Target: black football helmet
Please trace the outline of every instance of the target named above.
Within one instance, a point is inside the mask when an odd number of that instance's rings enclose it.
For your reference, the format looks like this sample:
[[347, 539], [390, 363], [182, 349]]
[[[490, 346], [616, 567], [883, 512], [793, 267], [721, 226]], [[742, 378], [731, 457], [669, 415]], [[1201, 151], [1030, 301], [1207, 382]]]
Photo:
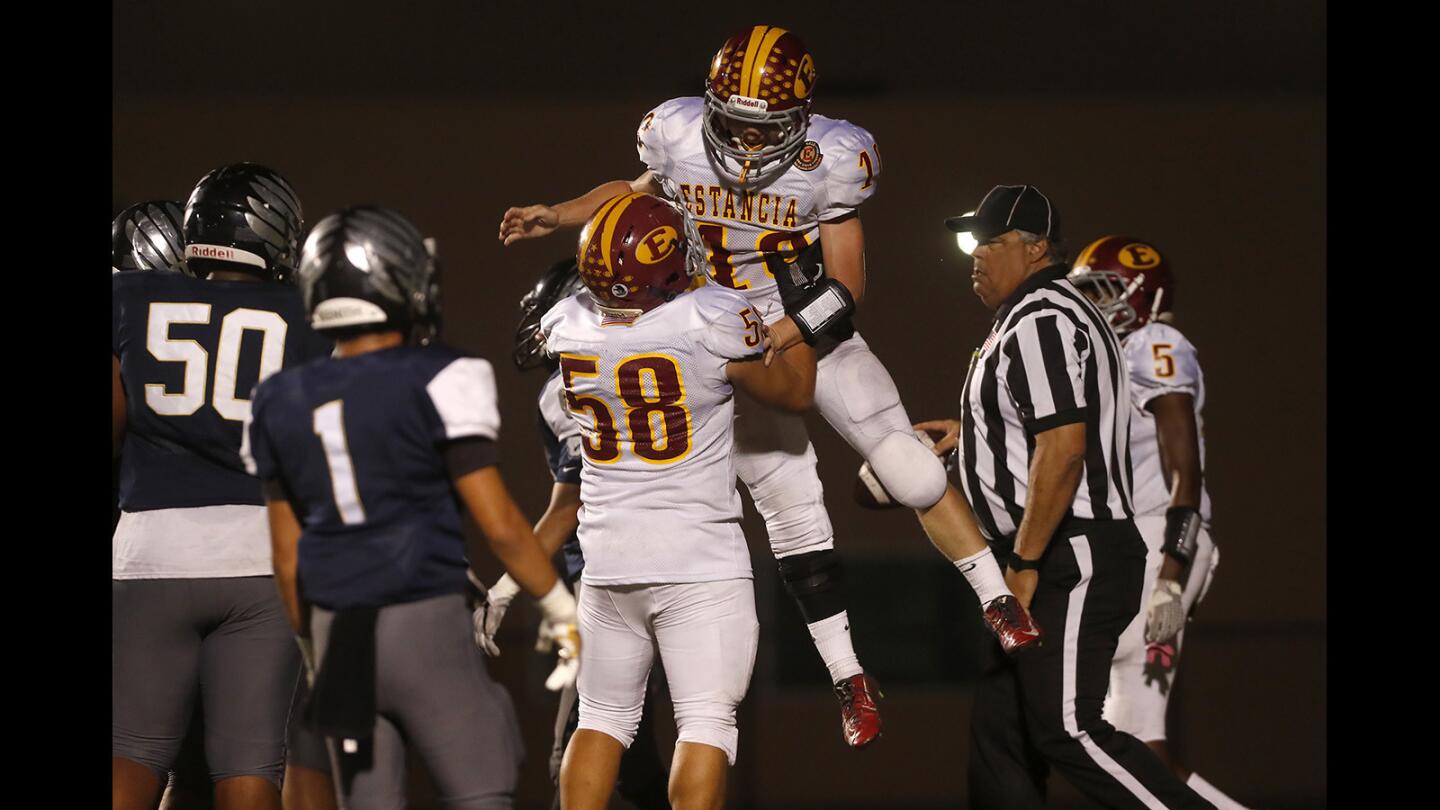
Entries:
[[178, 202], [166, 200], [153, 200], [126, 207], [112, 222], [112, 272], [153, 270], [159, 271], [188, 272], [185, 264], [182, 232], [183, 210]]
[[202, 277], [215, 270], [246, 271], [273, 280], [288, 280], [296, 267], [303, 228], [301, 204], [291, 186], [279, 173], [255, 163], [242, 162], [218, 168], [205, 175], [197, 184], [186, 205], [183, 230], [187, 263], [192, 264], [195, 275]]
[[575, 257], [570, 256], [555, 263], [542, 275], [533, 288], [524, 295], [520, 302], [521, 317], [515, 332], [515, 346], [511, 357], [519, 370], [527, 370], [539, 367], [547, 363], [543, 337], [540, 331], [540, 323], [545, 314], [558, 302], [574, 294], [585, 287], [578, 270]]
[[398, 330], [406, 333], [410, 343], [427, 344], [437, 336], [440, 326], [440, 285], [433, 240], [426, 239], [409, 221], [396, 212], [376, 205], [348, 207], [319, 221], [310, 232], [301, 251], [298, 279], [314, 329], [341, 337], [376, 331]]

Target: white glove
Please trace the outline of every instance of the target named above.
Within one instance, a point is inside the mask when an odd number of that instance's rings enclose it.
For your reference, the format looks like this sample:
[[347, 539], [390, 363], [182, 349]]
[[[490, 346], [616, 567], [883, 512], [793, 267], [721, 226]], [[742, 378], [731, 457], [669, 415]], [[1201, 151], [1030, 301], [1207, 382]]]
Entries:
[[549, 691], [559, 691], [574, 683], [578, 676], [580, 641], [578, 631], [576, 601], [561, 581], [557, 581], [551, 591], [538, 601], [542, 619], [536, 645], [537, 652], [546, 653], [558, 645], [559, 663], [544, 684]]
[[[475, 644], [490, 657], [497, 657], [501, 654], [494, 638], [510, 604], [520, 589], [518, 584], [506, 573], [493, 586], [486, 590], [486, 601], [476, 608], [472, 615]], [[472, 581], [478, 586], [483, 587], [471, 574]]]
[[1186, 619], [1182, 599], [1182, 585], [1177, 581], [1160, 577], [1150, 598], [1147, 609], [1145, 638], [1147, 642], [1166, 642], [1174, 638], [1183, 627]]

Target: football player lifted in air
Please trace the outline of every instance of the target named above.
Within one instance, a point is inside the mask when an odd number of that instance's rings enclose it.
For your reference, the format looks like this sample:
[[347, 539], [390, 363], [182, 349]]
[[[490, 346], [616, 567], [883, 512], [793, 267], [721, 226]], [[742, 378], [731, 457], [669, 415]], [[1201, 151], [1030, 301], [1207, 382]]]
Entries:
[[[260, 489], [245, 472], [239, 453], [254, 384], [277, 371], [329, 353], [330, 342], [309, 328], [299, 293], [286, 279], [299, 255], [301, 205], [285, 178], [263, 166], [243, 162], [211, 171], [194, 188], [182, 220], [186, 272], [112, 272], [113, 390], [112, 427], [117, 451], [121, 444], [120, 517], [112, 542], [112, 807], [151, 810], [198, 706], [203, 714], [206, 758], [218, 808], [279, 808], [287, 713], [299, 674], [300, 654], [290, 636], [272, 576], [267, 524]], [[137, 268], [176, 269], [174, 211], [149, 203], [122, 215], [111, 235], [129, 238]]]
[[291, 627], [307, 648], [315, 676], [307, 720], [329, 740], [338, 767], [340, 795], [348, 808], [400, 808], [405, 805], [406, 748], [414, 748], [434, 779], [442, 805], [457, 808], [510, 808], [524, 746], [509, 697], [489, 676], [472, 636], [460, 503], [464, 504], [507, 569], [526, 591], [538, 597], [544, 623], [566, 658], [578, 655], [574, 600], [540, 551], [529, 523], [512, 501], [496, 465], [497, 396], [491, 364], [438, 344], [440, 291], [432, 243], [396, 212], [377, 207], [346, 208], [318, 222], [305, 241], [298, 276], [314, 328], [337, 339], [335, 355], [269, 378], [256, 389], [253, 418], [246, 430], [245, 463], [265, 484], [277, 582]]
[[[580, 426], [568, 416], [558, 362], [547, 354], [540, 328], [541, 320], [556, 303], [585, 288], [573, 256], [552, 265], [520, 302], [521, 319], [515, 333], [514, 364], [522, 371], [544, 367], [550, 372], [538, 394], [537, 424], [554, 483], [549, 506], [535, 526], [536, 536], [548, 557], [563, 548], [566, 582], [577, 594], [585, 562], [577, 535], [581, 497], [580, 485], [582, 462]], [[646, 690], [643, 709], [633, 743], [626, 749], [619, 766], [616, 792], [641, 810], [668, 810], [668, 766], [659, 753], [652, 728], [651, 690]], [[579, 706], [574, 667], [561, 674], [565, 682], [557, 712], [549, 775], [557, 788], [552, 807], [560, 810], [559, 777], [564, 750], [579, 723]], [[476, 640], [491, 656], [501, 654], [494, 636], [519, 586], [507, 574], [488, 589], [487, 601], [475, 611]]]
[[1203, 408], [1206, 390], [1196, 348], [1172, 324], [1176, 285], [1166, 259], [1152, 244], [1129, 236], [1112, 235], [1093, 242], [1080, 253], [1068, 278], [1099, 306], [1122, 341], [1131, 380], [1132, 408], [1130, 444], [1133, 468], [1135, 523], [1148, 545], [1144, 610], [1120, 636], [1104, 710], [1105, 721], [1147, 743], [1191, 788], [1222, 810], [1243, 810], [1242, 806], [1172, 758], [1166, 742], [1166, 713], [1186, 622], [1210, 587], [1220, 554], [1210, 535], [1211, 502], [1204, 481]]
[[583, 508], [578, 533], [585, 560], [580, 593], [580, 622], [586, 642], [580, 656], [578, 728], [566, 749], [561, 776], [561, 805], [568, 810], [604, 810], [623, 754], [636, 735], [654, 655], [659, 650], [674, 708], [678, 734], [669, 787], [670, 803], [678, 810], [722, 807], [727, 765], [735, 762], [738, 736], [736, 709], [749, 687], [759, 635], [748, 549], [740, 526], [741, 504], [736, 487], [734, 392], [738, 387], [763, 404], [800, 413], [812, 405], [814, 385], [813, 351], [803, 345], [768, 367], [762, 361], [766, 337], [752, 303], [735, 291], [709, 284], [687, 292], [693, 277], [703, 274], [703, 243], [688, 216], [675, 203], [647, 194], [629, 191], [604, 202], [581, 232], [576, 261], [588, 291], [557, 303], [540, 322], [547, 350], [557, 358], [568, 413], [581, 427]]
[[[1009, 651], [1038, 642], [1039, 632], [1004, 583], [1003, 574], [980, 535], [962, 497], [949, 485], [941, 462], [916, 436], [890, 376], [852, 325], [851, 316], [865, 290], [864, 236], [856, 209], [875, 192], [882, 164], [869, 132], [851, 123], [810, 113], [816, 79], [815, 62], [798, 35], [783, 29], [759, 24], [732, 35], [714, 56], [703, 96], [668, 100], [641, 118], [636, 145], [647, 170], [633, 181], [615, 180], [564, 203], [509, 208], [503, 216], [498, 236], [506, 245], [582, 223], [603, 201], [630, 190], [666, 196], [685, 205], [707, 246], [709, 283], [742, 293], [772, 335], [766, 361], [802, 342], [813, 347], [819, 362], [814, 403], [823, 417], [864, 457], [896, 500], [916, 510], [932, 541], [957, 564], [979, 596], [987, 621]], [[802, 418], [757, 408], [740, 396], [736, 429], [737, 470], [761, 513], [784, 583], [799, 607], [841, 701], [844, 739], [861, 748], [879, 736], [878, 686], [861, 668], [851, 640], [831, 522], [825, 509], [813, 451]]]

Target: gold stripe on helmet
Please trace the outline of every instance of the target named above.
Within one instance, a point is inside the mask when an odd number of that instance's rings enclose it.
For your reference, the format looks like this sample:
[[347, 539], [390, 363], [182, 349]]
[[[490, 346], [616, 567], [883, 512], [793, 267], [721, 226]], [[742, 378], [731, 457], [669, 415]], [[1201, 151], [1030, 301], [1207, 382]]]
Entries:
[[1085, 248], [1071, 265], [1076, 267], [1083, 266], [1088, 266], [1093, 255], [1102, 245], [1117, 237], [1115, 235], [1107, 235], [1095, 241]]
[[760, 43], [769, 26], [757, 25], [752, 28], [750, 36], [745, 47], [745, 54], [740, 74], [740, 84], [739, 95], [753, 97], [750, 86], [751, 67], [755, 62], [760, 47]]
[[763, 73], [771, 52], [776, 42], [788, 32], [784, 29], [776, 27], [768, 30], [758, 49], [758, 54], [753, 65], [749, 82], [752, 93], [747, 94], [757, 98], [762, 91]]
[[609, 210], [607, 219], [605, 219], [601, 243], [602, 257], [608, 270], [613, 278], [614, 272], [610, 247], [613, 236], [622, 214], [635, 200], [644, 195], [639, 192], [632, 191], [616, 200]]

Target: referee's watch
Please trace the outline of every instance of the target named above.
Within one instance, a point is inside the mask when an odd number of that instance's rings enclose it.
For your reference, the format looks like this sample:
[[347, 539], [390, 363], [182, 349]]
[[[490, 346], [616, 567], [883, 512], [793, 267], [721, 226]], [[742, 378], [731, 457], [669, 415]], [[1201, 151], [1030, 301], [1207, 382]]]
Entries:
[[1041, 566], [1041, 559], [1029, 560], [1020, 557], [1018, 553], [1012, 551], [1009, 557], [1008, 566], [1015, 571], [1038, 570]]

